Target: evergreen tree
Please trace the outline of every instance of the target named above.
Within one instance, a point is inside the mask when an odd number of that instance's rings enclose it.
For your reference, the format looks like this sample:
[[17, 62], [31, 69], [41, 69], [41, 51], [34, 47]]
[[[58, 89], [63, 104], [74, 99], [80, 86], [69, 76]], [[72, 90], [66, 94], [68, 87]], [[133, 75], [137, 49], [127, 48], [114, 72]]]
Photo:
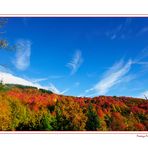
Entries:
[[88, 108], [88, 110], [87, 115], [88, 119], [86, 123], [86, 130], [91, 131], [95, 131], [99, 129], [100, 127], [100, 121], [98, 116], [96, 112], [93, 108], [92, 104], [90, 104]]
[[4, 86], [2, 80], [0, 82], [0, 90], [3, 90]]

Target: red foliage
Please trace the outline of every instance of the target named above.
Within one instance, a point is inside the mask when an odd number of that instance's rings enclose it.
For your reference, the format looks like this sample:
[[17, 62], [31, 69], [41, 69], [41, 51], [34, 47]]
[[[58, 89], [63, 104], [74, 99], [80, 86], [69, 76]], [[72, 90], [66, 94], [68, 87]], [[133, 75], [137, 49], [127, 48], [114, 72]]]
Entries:
[[[54, 94], [49, 94], [38, 91], [40, 90], [26, 89], [19, 89], [15, 88], [7, 92], [7, 95], [13, 98], [21, 100], [22, 103], [29, 106], [30, 108], [31, 109], [37, 112], [42, 108], [50, 108], [51, 114], [54, 116], [56, 116], [54, 109], [54, 108], [57, 104], [57, 100], [58, 102], [62, 102], [64, 98], [64, 100], [68, 100], [66, 105], [68, 105], [64, 107], [67, 109], [68, 108], [67, 106], [69, 105], [74, 106], [77, 104], [83, 112], [85, 114], [87, 113], [88, 107], [91, 104], [96, 111], [98, 115], [102, 122], [103, 126], [109, 126], [105, 129], [114, 130], [126, 130], [127, 128], [127, 119], [131, 116], [133, 117], [130, 122], [129, 124], [135, 126], [135, 129], [140, 130], [144, 130], [148, 128], [146, 125], [146, 121], [143, 121], [147, 118], [146, 114], [148, 113], [148, 102], [147, 100], [137, 99], [125, 97], [121, 97], [101, 96], [93, 98], [89, 98], [75, 97], [65, 96]], [[75, 110], [71, 111], [70, 108], [68, 112], [65, 112], [70, 116], [69, 112], [75, 112], [73, 111]], [[79, 119], [79, 115], [76, 115], [76, 118]], [[106, 120], [105, 117], [107, 114], [108, 118]], [[71, 104], [70, 101], [68, 101], [71, 100]], [[138, 122], [143, 122], [141, 123]]]
[[134, 125], [138, 132], [139, 131], [144, 131], [145, 130], [145, 126], [141, 123], [135, 123]]
[[137, 106], [133, 106], [132, 105], [131, 110], [134, 114], [140, 113], [144, 114], [145, 112], [145, 110], [141, 108], [140, 108]]
[[102, 111], [103, 110], [98, 108], [97, 115], [98, 113], [99, 118], [103, 118], [104, 116], [104, 112]]
[[50, 94], [52, 95], [46, 94], [44, 94], [40, 92], [37, 90], [35, 91], [34, 89], [33, 93], [31, 90], [26, 91], [22, 91], [18, 89], [14, 89], [16, 90], [12, 90], [8, 92], [8, 96], [13, 97], [14, 97], [20, 100], [25, 104], [31, 105], [30, 106], [31, 108], [37, 111], [39, 108], [43, 107], [52, 106], [50, 105], [55, 105], [56, 102], [58, 98], [59, 97], [55, 94]]

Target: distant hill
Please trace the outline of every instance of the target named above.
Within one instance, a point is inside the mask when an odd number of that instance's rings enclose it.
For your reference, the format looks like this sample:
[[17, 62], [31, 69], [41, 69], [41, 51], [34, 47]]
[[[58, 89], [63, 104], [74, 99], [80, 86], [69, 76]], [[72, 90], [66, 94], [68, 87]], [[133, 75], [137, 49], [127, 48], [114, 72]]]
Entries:
[[10, 90], [14, 88], [27, 89], [32, 89], [42, 91], [40, 92], [45, 93], [52, 94], [53, 92], [49, 90], [44, 89], [31, 86], [27, 86], [18, 84], [0, 84], [3, 85], [3, 90], [1, 87], [1, 91], [4, 90]]
[[[44, 87], [39, 84], [31, 82], [31, 81], [25, 79], [14, 75], [10, 73], [5, 72], [1, 72], [0, 70], [0, 81], [4, 84], [5, 84], [10, 87], [11, 86], [17, 85], [17, 87], [24, 87], [25, 88], [26, 87], [37, 88], [42, 90], [45, 89]], [[48, 90], [47, 91], [48, 93]]]
[[0, 83], [0, 130], [5, 131], [17, 130], [30, 131], [45, 131], [43, 130], [54, 131], [148, 131], [148, 100], [144, 99], [128, 97], [104, 96], [100, 96], [92, 98], [84, 97], [79, 97], [59, 95], [47, 90], [42, 89], [38, 89], [37, 87], [26, 86], [15, 84], [4, 84]]

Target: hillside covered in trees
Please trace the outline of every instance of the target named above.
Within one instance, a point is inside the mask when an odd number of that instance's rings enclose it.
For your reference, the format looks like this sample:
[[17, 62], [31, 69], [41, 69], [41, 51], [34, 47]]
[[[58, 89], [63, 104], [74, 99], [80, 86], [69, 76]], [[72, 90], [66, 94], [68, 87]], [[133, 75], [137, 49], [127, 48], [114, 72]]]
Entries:
[[58, 95], [46, 90], [38, 89], [34, 87], [28, 87], [17, 85], [6, 85], [0, 84], [0, 131], [46, 131], [44, 130], [52, 131], [148, 131], [148, 100], [126, 97], [121, 97], [101, 96], [93, 98], [85, 98], [69, 96]]

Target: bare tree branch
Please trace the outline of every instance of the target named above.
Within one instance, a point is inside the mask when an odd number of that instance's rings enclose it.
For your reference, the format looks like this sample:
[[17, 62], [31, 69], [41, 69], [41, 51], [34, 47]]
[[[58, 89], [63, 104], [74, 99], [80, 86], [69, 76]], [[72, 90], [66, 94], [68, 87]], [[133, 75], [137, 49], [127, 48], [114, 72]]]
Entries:
[[144, 95], [145, 99], [147, 100], [148, 99], [146, 95]]

